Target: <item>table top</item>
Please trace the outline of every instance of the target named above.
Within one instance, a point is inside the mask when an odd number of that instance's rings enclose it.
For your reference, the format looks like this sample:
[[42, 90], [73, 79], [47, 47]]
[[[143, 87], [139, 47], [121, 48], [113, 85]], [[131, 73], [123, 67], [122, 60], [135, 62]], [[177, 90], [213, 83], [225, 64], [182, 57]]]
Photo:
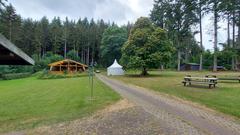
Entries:
[[208, 80], [218, 80], [218, 78], [214, 78], [202, 77], [184, 77], [184, 79], [195, 79]]

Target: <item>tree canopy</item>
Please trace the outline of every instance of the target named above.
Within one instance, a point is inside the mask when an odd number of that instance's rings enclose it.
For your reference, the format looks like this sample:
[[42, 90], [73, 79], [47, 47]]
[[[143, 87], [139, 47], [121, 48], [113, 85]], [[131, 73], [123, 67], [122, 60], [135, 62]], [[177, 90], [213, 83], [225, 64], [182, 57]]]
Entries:
[[147, 75], [147, 69], [152, 68], [157, 68], [162, 64], [167, 64], [170, 60], [172, 54], [174, 50], [172, 44], [168, 39], [167, 34], [164, 30], [159, 27], [154, 26], [150, 20], [151, 19], [145, 18], [147, 17], [142, 17], [137, 20], [132, 29], [127, 42], [124, 45], [122, 49], [122, 56], [121, 60], [127, 67], [132, 68], [141, 68], [142, 72], [142, 75]]
[[126, 42], [127, 38], [127, 29], [123, 27], [122, 28], [115, 25], [106, 29], [103, 34], [101, 44], [101, 62], [105, 67], [111, 65], [115, 58], [116, 59], [120, 59], [121, 57], [121, 49], [124, 43]]

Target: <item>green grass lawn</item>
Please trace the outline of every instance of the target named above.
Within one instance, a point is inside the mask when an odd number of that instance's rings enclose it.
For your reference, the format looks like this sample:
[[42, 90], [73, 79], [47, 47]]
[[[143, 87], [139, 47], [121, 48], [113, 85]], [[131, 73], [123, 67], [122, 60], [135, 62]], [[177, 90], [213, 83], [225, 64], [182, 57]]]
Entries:
[[[209, 107], [227, 114], [229, 114], [240, 118], [240, 84], [238, 81], [228, 82], [224, 82], [218, 81], [217, 88], [213, 89], [208, 89], [208, 86], [206, 85], [203, 87], [199, 86], [191, 87], [184, 87], [182, 83], [184, 76], [189, 74], [195, 76], [204, 76], [208, 74], [214, 74], [220, 77], [227, 76], [239, 76], [240, 74], [239, 72], [223, 72], [219, 73], [203, 72], [185, 72], [163, 71], [165, 72], [157, 71], [151, 71], [150, 73], [151, 75], [147, 77], [141, 77], [134, 75], [133, 76], [134, 72], [128, 72], [126, 76], [114, 77], [112, 78], [118, 79], [124, 82], [151, 89], [160, 92], [179, 97], [185, 99], [200, 103]], [[136, 75], [139, 72], [135, 72]]]
[[120, 96], [105, 85], [101, 82], [95, 78], [94, 87], [94, 93], [96, 100], [92, 101], [92, 104], [89, 99], [90, 95], [89, 80], [87, 76], [77, 78], [62, 79], [40, 80], [35, 77], [33, 77], [22, 79], [6, 81], [0, 81], [0, 133], [5, 132], [16, 130], [20, 130], [24, 129], [31, 128], [42, 125], [46, 125], [64, 121], [76, 119], [85, 116], [89, 115], [93, 112], [115, 102], [120, 99]]

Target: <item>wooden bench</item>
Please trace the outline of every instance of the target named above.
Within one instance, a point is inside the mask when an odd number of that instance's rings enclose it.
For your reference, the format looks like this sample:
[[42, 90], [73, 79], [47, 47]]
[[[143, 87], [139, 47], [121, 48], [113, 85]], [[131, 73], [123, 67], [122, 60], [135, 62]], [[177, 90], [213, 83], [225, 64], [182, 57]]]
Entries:
[[240, 84], [240, 76], [236, 77], [229, 77], [219, 78], [219, 80], [225, 80], [234, 81], [238, 81]]
[[[240, 84], [240, 76], [231, 77], [227, 76], [225, 77], [221, 77], [217, 79], [220, 80], [225, 80], [234, 81], [238, 81]], [[217, 76], [215, 75], [206, 75], [206, 77], [213, 77], [217, 78]]]
[[184, 76], [184, 81], [181, 82], [185, 85], [184, 86], [190, 85], [188, 86], [191, 86], [193, 84], [205, 84], [209, 86], [209, 88], [213, 88], [211, 87], [215, 88], [217, 83], [217, 80], [219, 80], [215, 77], [210, 77], [212, 78], [208, 77], [193, 77], [189, 75], [188, 74], [185, 78]]

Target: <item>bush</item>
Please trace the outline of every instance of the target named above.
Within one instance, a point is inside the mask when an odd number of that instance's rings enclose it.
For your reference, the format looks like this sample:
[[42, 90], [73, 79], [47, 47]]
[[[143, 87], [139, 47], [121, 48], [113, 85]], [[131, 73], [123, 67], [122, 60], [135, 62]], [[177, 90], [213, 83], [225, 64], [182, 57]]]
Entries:
[[17, 65], [16, 66], [12, 65], [8, 66], [9, 65], [0, 65], [0, 74], [5, 74], [20, 73], [26, 73], [33, 72], [33, 66], [29, 66]]
[[40, 71], [44, 69], [47, 69], [48, 68], [48, 64], [52, 63], [53, 62], [60, 61], [58, 60], [63, 60], [63, 57], [57, 54], [53, 54], [52, 52], [47, 52], [45, 56], [41, 59], [39, 59], [35, 56], [34, 55], [35, 60], [35, 64], [33, 70], [34, 68], [34, 72], [36, 72]]
[[67, 73], [59, 74], [50, 73], [46, 70], [44, 70], [38, 77], [38, 79], [57, 79], [68, 78], [72, 78], [85, 76], [88, 74], [84, 73], [68, 74]]
[[0, 77], [1, 79], [6, 80], [18, 79], [23, 78], [30, 77], [31, 75], [31, 73], [14, 73], [10, 74], [1, 74]]

